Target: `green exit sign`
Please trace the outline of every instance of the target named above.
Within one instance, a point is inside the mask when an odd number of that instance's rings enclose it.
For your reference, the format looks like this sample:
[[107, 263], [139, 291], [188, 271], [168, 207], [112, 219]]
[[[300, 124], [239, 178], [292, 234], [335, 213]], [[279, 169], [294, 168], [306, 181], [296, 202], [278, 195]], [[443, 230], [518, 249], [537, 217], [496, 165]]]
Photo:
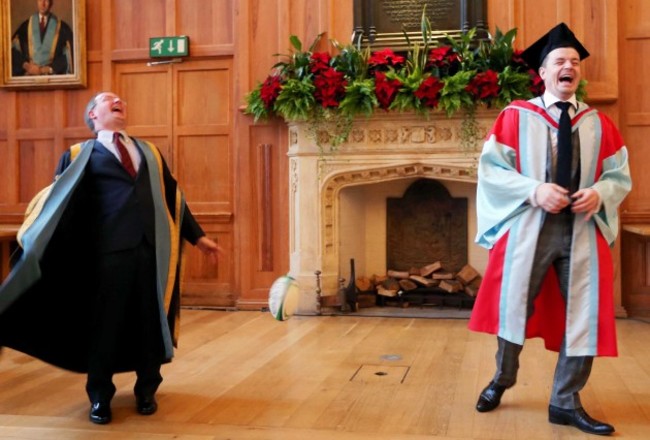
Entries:
[[171, 37], [158, 37], [150, 38], [149, 41], [150, 46], [149, 49], [150, 57], [170, 57], [187, 56], [189, 52], [189, 36], [173, 36]]

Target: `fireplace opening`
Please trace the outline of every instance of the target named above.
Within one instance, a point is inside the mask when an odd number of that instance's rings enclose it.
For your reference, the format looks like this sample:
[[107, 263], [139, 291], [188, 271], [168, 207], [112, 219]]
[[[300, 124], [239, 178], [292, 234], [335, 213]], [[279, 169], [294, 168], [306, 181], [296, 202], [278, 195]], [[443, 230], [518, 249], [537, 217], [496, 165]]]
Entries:
[[439, 261], [446, 270], [457, 272], [468, 263], [467, 197], [453, 197], [443, 184], [436, 180], [428, 179], [419, 179], [411, 184], [401, 198], [387, 197], [386, 217], [387, 221], [386, 233], [387, 260], [386, 265], [388, 270], [405, 271], [423, 267]]
[[[476, 228], [475, 215], [475, 183], [415, 177], [346, 187], [339, 193], [339, 271], [342, 291], [348, 286], [351, 274], [351, 259], [355, 264], [355, 277], [357, 281], [357, 303], [360, 308], [395, 306], [402, 308], [419, 305], [443, 305], [471, 308], [474, 299], [456, 287], [457, 275], [468, 267], [483, 269], [487, 254], [472, 243]], [[418, 276], [420, 271], [437, 264], [435, 278], [430, 286], [417, 283], [417, 287], [410, 289], [399, 286], [396, 282], [408, 287], [409, 280], [403, 277]], [[393, 277], [394, 288], [385, 295], [378, 293], [377, 283]], [[426, 280], [433, 278], [433, 274], [427, 273]]]

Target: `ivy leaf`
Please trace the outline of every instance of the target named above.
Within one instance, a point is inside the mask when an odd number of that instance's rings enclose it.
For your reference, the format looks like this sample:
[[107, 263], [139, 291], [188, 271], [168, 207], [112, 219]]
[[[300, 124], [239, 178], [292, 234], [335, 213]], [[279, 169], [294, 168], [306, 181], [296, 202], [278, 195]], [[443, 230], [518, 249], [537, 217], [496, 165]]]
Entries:
[[495, 104], [498, 108], [502, 108], [512, 101], [518, 99], [529, 99], [533, 97], [529, 87], [530, 81], [530, 77], [528, 73], [522, 72], [517, 72], [508, 65], [498, 76], [499, 93]]
[[261, 119], [268, 119], [269, 113], [261, 97], [261, 84], [257, 84], [259, 85], [244, 97], [247, 104], [245, 110], [244, 108], [244, 113], [254, 116], [254, 123]]
[[470, 82], [472, 77], [476, 74], [476, 71], [461, 71], [442, 80], [444, 85], [440, 93], [439, 108], [443, 110], [450, 116], [462, 109], [472, 109], [476, 106], [470, 94], [466, 89]]
[[310, 114], [316, 103], [314, 96], [315, 87], [308, 78], [300, 80], [296, 79], [289, 79], [284, 85], [273, 106], [275, 112], [288, 121], [303, 121], [309, 119]]
[[421, 101], [413, 94], [417, 91], [424, 80], [424, 78], [418, 70], [405, 76], [396, 75], [396, 78], [401, 81], [402, 85], [398, 91], [393, 102], [390, 107], [390, 109], [401, 111], [408, 111], [412, 110], [420, 113], [423, 109]]
[[346, 91], [344, 99], [339, 103], [339, 109], [343, 115], [351, 117], [361, 114], [368, 116], [372, 115], [373, 111], [379, 106], [378, 101], [374, 89], [375, 85], [373, 79], [366, 79], [354, 81], [346, 87]]

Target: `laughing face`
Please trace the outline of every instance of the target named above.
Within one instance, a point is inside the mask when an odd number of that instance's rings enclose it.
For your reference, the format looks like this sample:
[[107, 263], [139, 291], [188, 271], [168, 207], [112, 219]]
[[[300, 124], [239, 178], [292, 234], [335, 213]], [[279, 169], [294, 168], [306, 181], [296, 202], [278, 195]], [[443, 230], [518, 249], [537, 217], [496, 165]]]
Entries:
[[106, 92], [98, 95], [95, 99], [95, 106], [88, 114], [89, 118], [93, 120], [95, 131], [104, 130], [118, 131], [126, 128], [126, 102], [122, 101], [120, 97], [112, 93]]
[[577, 51], [572, 47], [554, 49], [548, 54], [539, 70], [540, 76], [543, 80], [547, 90], [557, 97], [563, 100], [567, 100], [576, 92], [581, 78], [580, 63], [580, 57]]

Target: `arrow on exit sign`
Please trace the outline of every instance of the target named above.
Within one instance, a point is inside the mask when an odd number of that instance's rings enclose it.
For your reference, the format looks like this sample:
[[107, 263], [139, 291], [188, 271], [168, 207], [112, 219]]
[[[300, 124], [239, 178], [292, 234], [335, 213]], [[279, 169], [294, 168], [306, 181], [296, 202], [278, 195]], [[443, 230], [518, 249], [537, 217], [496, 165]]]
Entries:
[[149, 49], [150, 57], [170, 57], [187, 56], [189, 53], [189, 36], [173, 36], [171, 37], [155, 37], [149, 39], [150, 46]]

